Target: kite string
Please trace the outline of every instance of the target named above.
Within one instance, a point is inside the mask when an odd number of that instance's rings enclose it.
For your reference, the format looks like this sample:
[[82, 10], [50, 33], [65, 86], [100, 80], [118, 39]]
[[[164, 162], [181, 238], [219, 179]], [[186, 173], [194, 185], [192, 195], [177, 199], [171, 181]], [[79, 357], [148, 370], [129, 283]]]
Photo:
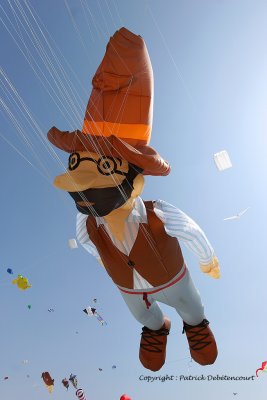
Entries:
[[[125, 103], [128, 96], [128, 92], [130, 88], [132, 83], [132, 78], [127, 88], [125, 95], [118, 113], [118, 116], [116, 122], [118, 122], [119, 115], [121, 114], [120, 121], [124, 113], [120, 111], [122, 111]], [[103, 149], [100, 149], [96, 148], [95, 150], [99, 155], [103, 154]], [[147, 237], [148, 241], [149, 241], [151, 245], [153, 243], [149, 236], [145, 230], [144, 232]], [[45, 61], [47, 60], [47, 57], [42, 57], [43, 54], [43, 50], [40, 56], [43, 60], [43, 61], [46, 65]], [[127, 199], [125, 193], [121, 192], [121, 194], [126, 202]], [[26, 19], [25, 14], [21, 9], [20, 12], [24, 18], [24, 20]], [[38, 42], [36, 34], [34, 34], [35, 42]], [[34, 31], [32, 26], [30, 29], [31, 33], [35, 32]], [[121, 58], [114, 47], [113, 48], [114, 50], [120, 58]], [[129, 69], [128, 68], [122, 59], [121, 60], [127, 69]], [[27, 18], [27, 26], [30, 27], [30, 25]], [[118, 181], [114, 183], [118, 186]], [[32, 41], [31, 41], [34, 46], [35, 46], [34, 42]], [[84, 199], [85, 200], [86, 200], [82, 194], [81, 194]], [[106, 139], [104, 137], [104, 143]], [[38, 47], [40, 48], [40, 44]], [[51, 71], [50, 68], [49, 71]], [[112, 130], [111, 133], [113, 133]], [[95, 216], [97, 216], [96, 213]], [[142, 225], [141, 228], [143, 228]], [[26, 4], [28, 7], [27, 3]]]
[[89, 14], [92, 21], [92, 25], [93, 25], [96, 31], [99, 38], [101, 38], [101, 36], [99, 32], [100, 31], [102, 35], [102, 37], [104, 37], [106, 36], [104, 32], [103, 31], [99, 25], [98, 27], [95, 21], [95, 18], [90, 9], [88, 2], [85, 0], [84, 0], [84, 4], [85, 8]]
[[118, 8], [116, 1], [117, 0], [111, 0], [114, 4], [114, 6], [118, 19], [120, 22], [121, 26], [124, 26], [124, 24], [121, 18]]
[[[27, 110], [26, 111], [27, 116], [30, 117], [30, 122], [33, 122], [35, 126], [36, 128], [37, 126], [37, 131], [40, 130], [32, 116], [30, 114], [24, 103], [22, 103], [22, 99], [19, 96], [17, 92], [14, 87], [8, 79], [6, 75], [5, 75], [3, 71], [1, 71], [6, 81], [9, 85], [13, 92], [19, 99], [22, 104], [21, 109]], [[27, 139], [24, 135], [22, 130], [19, 124], [13, 115], [5, 105], [4, 105], [5, 110], [7, 111], [11, 119], [15, 124], [16, 127], [18, 131], [22, 136], [25, 141], [27, 141]], [[48, 148], [52, 149], [54, 153], [54, 154], [57, 158], [56, 152], [55, 154], [54, 150], [49, 142], [48, 143]], [[58, 159], [58, 161], [60, 161], [61, 162], [62, 161]], [[33, 147], [32, 150], [34, 152]], [[17, 104], [16, 100], [15, 103]], [[14, 96], [13, 99], [14, 101]]]
[[[62, 108], [63, 108], [65, 108], [64, 103], [62, 103], [55, 92], [53, 87], [52, 87], [50, 82], [47, 79], [41, 70], [40, 73], [44, 76], [42, 76], [48, 85], [47, 87], [41, 78], [38, 72], [25, 54], [21, 47], [18, 43], [16, 39], [2, 19], [1, 20], [3, 24], [4, 25], [14, 41], [25, 58], [30, 65], [38, 79], [39, 79], [42, 85], [45, 89], [56, 105], [62, 114]], [[56, 96], [61, 103], [62, 107], [59, 107], [55, 100], [55, 98]], [[51, 91], [53, 92], [54, 96], [52, 96], [50, 92], [48, 90], [48, 87], [52, 90]], [[67, 120], [69, 116], [69, 115], [66, 109]], [[37, 68], [40, 69], [40, 68], [37, 64]], [[1, 5], [0, 7], [1, 9]]]
[[155, 26], [156, 26], [158, 32], [161, 38], [165, 48], [169, 56], [174, 67], [178, 77], [185, 91], [187, 96], [191, 103], [195, 111], [196, 107], [194, 102], [190, 91], [184, 79], [180, 69], [175, 61], [171, 51], [170, 50], [166, 40], [163, 34], [151, 9], [149, 5], [147, 3], [147, 7], [149, 14], [151, 17]]
[[1, 138], [13, 148], [20, 156], [36, 170], [43, 178], [47, 180], [49, 184], [51, 184], [50, 180], [48, 180], [47, 176], [46, 176], [41, 172], [40, 171], [35, 165], [30, 162], [28, 158], [23, 155], [10, 141], [0, 132], [0, 134]]
[[[78, 76], [72, 67], [51, 35], [43, 23], [38, 14], [36, 10], [34, 10], [35, 16], [35, 18], [33, 12], [30, 7], [26, 0], [25, 1], [25, 5], [26, 3], [27, 7], [35, 19], [38, 20], [38, 23], [46, 33], [48, 35], [49, 39], [53, 44], [56, 50], [55, 52], [50, 44], [49, 46], [49, 44], [48, 39], [44, 38], [48, 44], [51, 51], [52, 56], [57, 60], [57, 64], [59, 65], [61, 70], [64, 75], [64, 78], [68, 80], [71, 93], [75, 92], [77, 97], [79, 97], [79, 93], [77, 90], [75, 85], [73, 85], [68, 73], [64, 71], [64, 67], [62, 65], [60, 60], [62, 60], [62, 58], [73, 75], [81, 90], [84, 92], [85, 96], [87, 96], [87, 92], [81, 82]], [[80, 101], [83, 105], [83, 101], [80, 97]], [[57, 53], [59, 53], [60, 57], [57, 56]], [[43, 35], [45, 37], [44, 32]]]
[[112, 36], [110, 34], [108, 25], [104, 14], [99, 0], [96, 0], [97, 5], [100, 11], [100, 13], [104, 22], [104, 26], [105, 25], [108, 36]]
[[[13, 8], [12, 7], [13, 13], [14, 14], [15, 13]], [[21, 131], [18, 126], [17, 127], [19, 131]], [[25, 20], [25, 16], [24, 14], [24, 18]], [[32, 28], [31, 31], [33, 32]], [[24, 138], [26, 141], [25, 137]], [[29, 24], [28, 25], [29, 27]], [[20, 36], [21, 36], [21, 35], [20, 34]], [[33, 42], [32, 41], [32, 43], [33, 43]], [[5, 78], [6, 78], [6, 77], [5, 76]], [[13, 89], [14, 91], [14, 88]], [[10, 114], [9, 113], [9, 115], [10, 115]], [[33, 149], [32, 148], [32, 150], [33, 150]]]
[[86, 46], [83, 39], [81, 34], [75, 21], [75, 19], [74, 19], [69, 6], [67, 0], [64, 0], [65, 5], [68, 12], [70, 16], [72, 24], [73, 25], [75, 30], [78, 35], [80, 41], [87, 57], [90, 63], [91, 63], [91, 59]]
[[[26, 44], [21, 35], [22, 34], [18, 35], [24, 46], [27, 50], [27, 55], [26, 55], [15, 36], [13, 35], [11, 31], [5, 23], [1, 17], [3, 24], [22, 53], [27, 61], [30, 65], [34, 72], [37, 77], [59, 109], [62, 114], [62, 108], [65, 109], [65, 117], [70, 118], [71, 112], [65, 108], [66, 97], [63, 102], [60, 99], [54, 88], [48, 80], [40, 66], [38, 65], [36, 56], [31, 56], [32, 60], [30, 60], [29, 53], [29, 48]], [[30, 28], [30, 23], [28, 19], [27, 19], [25, 24], [22, 24], [22, 27], [26, 34], [32, 46], [36, 51], [54, 82], [56, 82], [56, 78], [53, 75], [51, 69], [47, 63], [47, 59], [51, 58], [53, 61], [54, 56], [49, 57], [47, 53], [46, 58], [43, 54], [45, 50], [42, 47], [40, 40], [37, 39], [37, 33], [34, 33], [34, 29], [32, 25]], [[21, 8], [19, 4], [21, 17], [17, 15], [17, 21], [22, 19], [25, 21], [26, 16], [25, 15]], [[13, 30], [15, 29], [12, 23], [7, 15], [1, 6], [0, 6], [4, 13], [6, 18]], [[56, 86], [60, 93], [60, 86], [56, 83]], [[55, 98], [60, 102], [60, 108], [55, 100]], [[77, 127], [77, 124], [74, 119], [72, 124]], [[77, 114], [77, 120], [80, 120], [81, 116]], [[11, 6], [13, 10], [13, 14], [17, 12]], [[53, 94], [52, 96], [48, 89], [50, 89]], [[29, 32], [27, 31], [27, 27], [29, 28]], [[44, 84], [43, 79], [44, 79], [46, 84]], [[34, 66], [35, 63], [36, 69]], [[62, 85], [62, 82], [59, 83]]]
[[[2, 87], [5, 87], [6, 83], [8, 86], [9, 94], [12, 98], [13, 101], [17, 106], [20, 110], [24, 118], [26, 118], [28, 123], [34, 130], [37, 134], [37, 137], [45, 147], [50, 150], [50, 154], [51, 154], [59, 159], [54, 149], [51, 145], [47, 140], [47, 139], [43, 137], [42, 131], [38, 124], [30, 112], [30, 111], [17, 91], [3, 70], [0, 69], [0, 78], [4, 76], [4, 81]], [[14, 116], [17, 125], [17, 129], [25, 141], [30, 146], [31, 141], [30, 140], [26, 133], [23, 133], [22, 123], [21, 125]], [[40, 159], [35, 152], [32, 144], [32, 150], [35, 154], [38, 159]], [[8, 109], [5, 110], [8, 112]]]
[[[29, 20], [26, 16], [24, 11], [20, 5], [19, 5], [21, 13], [29, 28], [34, 40], [36, 44], [36, 49], [40, 56], [50, 75], [52, 76], [57, 87], [63, 96], [64, 99], [68, 101], [70, 107], [74, 112], [77, 116], [78, 121], [81, 117], [80, 113], [77, 111], [75, 103], [73, 101], [73, 93], [72, 97], [68, 92], [61, 78], [62, 71], [57, 72], [56, 63], [53, 64], [54, 59], [56, 62], [57, 60], [56, 54], [52, 51], [51, 51], [51, 47], [47, 41], [38, 23], [32, 14], [30, 8], [29, 10], [31, 15], [41, 34], [41, 37], [45, 39], [45, 44], [49, 47], [47, 52], [42, 44], [41, 39], [37, 37], [37, 32], [35, 32], [33, 27], [33, 23], [31, 24]], [[48, 50], [52, 53], [52, 57], [49, 57]], [[26, 7], [28, 2], [25, 2]]]
[[105, 0], [105, 4], [111, 17], [112, 22], [116, 31], [117, 27], [114, 17], [113, 19], [113, 15], [109, 6], [107, 0]]

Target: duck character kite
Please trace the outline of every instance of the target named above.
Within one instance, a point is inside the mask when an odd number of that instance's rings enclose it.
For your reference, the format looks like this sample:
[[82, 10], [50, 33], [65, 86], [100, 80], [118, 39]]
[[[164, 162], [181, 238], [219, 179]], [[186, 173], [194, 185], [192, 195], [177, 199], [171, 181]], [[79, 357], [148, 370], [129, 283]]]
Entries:
[[182, 319], [192, 358], [201, 365], [213, 364], [217, 356], [217, 346], [206, 316], [200, 295], [193, 282], [179, 244], [183, 243], [197, 256], [201, 271], [216, 280], [220, 275], [218, 260], [208, 239], [198, 224], [181, 210], [163, 200], [145, 201], [140, 197], [144, 186], [144, 176], [167, 176], [170, 172], [170, 166], [149, 143], [151, 137], [153, 110], [153, 71], [144, 39], [122, 27], [109, 40], [104, 57], [92, 80], [92, 90], [81, 131], [61, 131], [54, 126], [48, 133], [48, 140], [61, 150], [70, 153], [67, 172], [55, 178], [54, 185], [58, 188], [69, 193], [79, 211], [77, 217], [77, 238], [81, 245], [102, 264], [120, 292], [131, 313], [143, 327], [141, 335], [139, 358], [144, 367], [153, 371], [159, 370], [165, 363], [167, 339], [171, 328], [171, 322], [161, 309], [158, 303], [164, 303], [174, 308]]

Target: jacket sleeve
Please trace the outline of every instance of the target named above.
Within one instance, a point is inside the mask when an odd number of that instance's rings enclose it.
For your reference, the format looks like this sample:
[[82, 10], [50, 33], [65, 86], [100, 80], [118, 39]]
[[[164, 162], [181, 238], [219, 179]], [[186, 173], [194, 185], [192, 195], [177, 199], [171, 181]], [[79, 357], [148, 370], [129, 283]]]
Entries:
[[96, 247], [95, 246], [90, 239], [87, 230], [86, 225], [87, 215], [80, 213], [77, 214], [76, 225], [76, 233], [77, 239], [80, 243], [85, 249], [87, 251], [94, 256], [99, 260], [100, 258], [99, 254]]
[[212, 262], [214, 255], [214, 251], [212, 247], [205, 234], [195, 221], [192, 219], [182, 211], [170, 204], [166, 202], [161, 200], [154, 201], [154, 210], [158, 217], [163, 221], [165, 225], [165, 229], [166, 233], [173, 237], [176, 237], [178, 240], [183, 242], [197, 257], [199, 261], [202, 265], [206, 265]]

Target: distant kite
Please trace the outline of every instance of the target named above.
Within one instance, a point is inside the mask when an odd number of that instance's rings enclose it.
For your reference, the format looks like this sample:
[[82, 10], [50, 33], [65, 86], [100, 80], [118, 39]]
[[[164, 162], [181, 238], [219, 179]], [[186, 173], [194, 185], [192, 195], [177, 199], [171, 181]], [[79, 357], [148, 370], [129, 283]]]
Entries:
[[214, 160], [217, 167], [219, 171], [223, 171], [224, 170], [232, 167], [232, 162], [231, 164], [230, 158], [227, 152], [227, 151], [224, 150], [213, 155]]
[[13, 274], [13, 270], [11, 268], [7, 268], [7, 272], [10, 274]]
[[233, 220], [238, 219], [244, 214], [245, 214], [250, 207], [247, 207], [247, 208], [233, 216], [225, 218], [224, 217], [224, 221], [229, 220]]
[[50, 394], [51, 393], [52, 393], [54, 389], [54, 379], [52, 379], [49, 373], [50, 372], [43, 372], [42, 375], [43, 380], [46, 387]]
[[102, 326], [107, 325], [106, 321], [104, 321], [104, 319], [97, 313], [96, 308], [93, 308], [89, 306], [87, 307], [83, 310], [87, 315], [91, 316], [95, 316], [101, 324]]
[[129, 395], [123, 394], [120, 398], [120, 400], [132, 400], [131, 397], [127, 396]]
[[258, 371], [267, 372], [267, 361], [263, 361], [265, 362], [262, 362], [262, 365], [260, 369], [259, 367], [256, 371], [256, 375], [258, 378]]
[[21, 290], [25, 290], [33, 286], [31, 284], [30, 285], [27, 278], [22, 276], [23, 275], [18, 275], [18, 277], [12, 281], [12, 284], [16, 284], [19, 289]]
[[83, 310], [87, 315], [91, 316], [95, 315], [96, 309], [89, 306]]
[[78, 382], [77, 380], [77, 376], [72, 374], [72, 372], [69, 378], [69, 380], [72, 384], [75, 389], [77, 389]]
[[76, 392], [76, 395], [79, 400], [86, 400], [85, 394], [84, 393], [82, 389], [78, 389]]
[[68, 390], [69, 386], [69, 382], [65, 377], [63, 380], [62, 378], [62, 383], [67, 390]]

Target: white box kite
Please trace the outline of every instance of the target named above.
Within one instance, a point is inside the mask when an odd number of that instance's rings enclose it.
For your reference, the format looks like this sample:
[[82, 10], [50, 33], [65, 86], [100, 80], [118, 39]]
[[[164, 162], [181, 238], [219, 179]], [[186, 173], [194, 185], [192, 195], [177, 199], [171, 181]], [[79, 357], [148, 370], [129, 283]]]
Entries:
[[232, 167], [232, 164], [229, 156], [227, 152], [228, 151], [223, 150], [223, 151], [217, 153], [213, 155], [214, 160], [217, 167], [219, 171], [223, 171], [224, 170]]
[[75, 239], [69, 239], [68, 242], [69, 247], [72, 249], [74, 249], [78, 247], [77, 243]]

